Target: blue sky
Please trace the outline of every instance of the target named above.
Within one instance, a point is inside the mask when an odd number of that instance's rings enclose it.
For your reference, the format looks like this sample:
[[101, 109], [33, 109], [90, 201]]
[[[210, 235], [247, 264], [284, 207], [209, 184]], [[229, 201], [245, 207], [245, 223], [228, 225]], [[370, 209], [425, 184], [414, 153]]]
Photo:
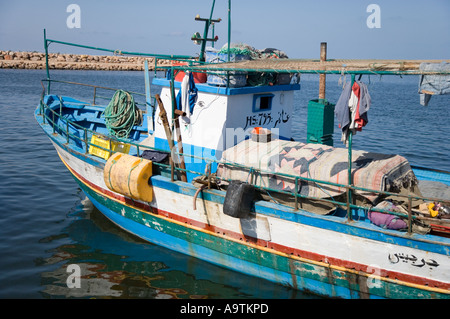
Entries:
[[[320, 42], [328, 42], [328, 58], [433, 59], [450, 58], [450, 0], [343, 0], [339, 1], [323, 0], [306, 1], [300, 0], [233, 0], [231, 20], [232, 30], [232, 42], [246, 43], [258, 49], [270, 47], [282, 50], [291, 58], [319, 58]], [[209, 17], [212, 0], [167, 0], [163, 1], [143, 0], [68, 0], [16, 0], [12, 1], [0, 0], [0, 50], [43, 51], [43, 29], [47, 28], [47, 36], [52, 39], [121, 50], [166, 54], [197, 54], [199, 49], [189, 38], [197, 31], [203, 32], [204, 23], [194, 21], [194, 16]], [[215, 31], [219, 38], [216, 47], [220, 48], [227, 43], [227, 14], [228, 0], [216, 0], [214, 18], [222, 18], [222, 22], [216, 25]], [[66, 12], [67, 6], [73, 3], [79, 5], [81, 12], [81, 28], [67, 28], [66, 20], [71, 13]], [[377, 4], [380, 9], [381, 28], [368, 28], [366, 21], [371, 13], [366, 11], [369, 4]], [[52, 44], [49, 52], [81, 53], [78, 49]], [[84, 50], [89, 54], [103, 54]]]

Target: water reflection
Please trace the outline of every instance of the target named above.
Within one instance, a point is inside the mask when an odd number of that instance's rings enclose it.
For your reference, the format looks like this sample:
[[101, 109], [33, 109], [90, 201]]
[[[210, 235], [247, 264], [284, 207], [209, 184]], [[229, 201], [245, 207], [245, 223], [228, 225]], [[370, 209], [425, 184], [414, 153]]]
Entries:
[[[179, 299], [224, 298], [228, 299], [247, 298], [299, 298], [303, 299], [315, 297], [253, 277], [242, 275], [143, 241], [127, 233], [106, 219], [80, 192], [80, 200], [67, 216], [72, 220], [62, 233], [41, 239], [42, 243], [63, 241], [63, 243], [52, 250], [49, 257], [34, 261], [38, 266], [52, 266], [50, 271], [46, 271], [41, 274], [41, 295], [45, 298], [139, 298], [162, 299]], [[66, 268], [71, 264], [79, 265], [81, 272], [80, 288], [68, 288], [67, 279], [73, 273]]]

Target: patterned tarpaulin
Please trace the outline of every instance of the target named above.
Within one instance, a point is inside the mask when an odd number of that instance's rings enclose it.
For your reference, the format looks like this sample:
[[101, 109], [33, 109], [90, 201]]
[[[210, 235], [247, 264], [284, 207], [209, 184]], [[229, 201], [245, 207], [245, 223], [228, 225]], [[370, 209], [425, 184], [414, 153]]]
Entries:
[[[222, 163], [219, 165], [217, 175], [222, 178], [250, 182], [251, 175], [248, 167], [232, 165], [234, 164], [250, 166], [262, 172], [256, 180], [256, 185], [284, 191], [295, 192], [295, 178], [272, 174], [279, 173], [346, 185], [348, 180], [348, 150], [344, 148], [339, 148], [318, 144], [306, 144], [298, 142], [275, 140], [268, 143], [262, 143], [246, 140], [223, 152]], [[418, 182], [408, 162], [404, 157], [397, 155], [387, 155], [362, 151], [352, 151], [352, 172], [354, 185], [363, 188], [380, 191], [399, 192], [405, 189], [412, 189]], [[298, 194], [318, 198], [330, 198], [346, 193], [346, 188], [337, 186], [299, 180], [298, 185]], [[359, 194], [372, 201], [379, 195], [360, 191]]]

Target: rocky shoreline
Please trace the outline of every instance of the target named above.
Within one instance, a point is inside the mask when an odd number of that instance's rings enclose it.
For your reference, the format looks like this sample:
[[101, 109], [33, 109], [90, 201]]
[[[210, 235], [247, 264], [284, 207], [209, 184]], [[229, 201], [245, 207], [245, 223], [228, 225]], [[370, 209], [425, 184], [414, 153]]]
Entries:
[[[49, 53], [48, 60], [50, 69], [71, 70], [86, 70], [121, 71], [140, 71], [144, 70], [144, 61], [148, 60], [149, 69], [154, 71], [154, 58], [150, 57], [125, 56], [119, 55], [102, 56], [98, 55], [65, 54], [55, 53]], [[45, 53], [38, 52], [6, 51], [0, 50], [0, 68], [9, 69], [45, 69]], [[158, 60], [158, 65], [170, 65], [171, 61], [167, 60]]]

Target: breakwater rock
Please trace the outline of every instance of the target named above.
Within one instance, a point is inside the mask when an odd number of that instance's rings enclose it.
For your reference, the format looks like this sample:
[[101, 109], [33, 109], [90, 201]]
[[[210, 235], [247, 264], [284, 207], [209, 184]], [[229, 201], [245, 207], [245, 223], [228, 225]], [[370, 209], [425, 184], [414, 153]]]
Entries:
[[[155, 61], [152, 57], [125, 56], [119, 55], [91, 55], [71, 54], [49, 53], [48, 55], [49, 69], [76, 70], [100, 70], [123, 71], [140, 71], [144, 70], [144, 61], [148, 59], [149, 69], [153, 70]], [[45, 69], [45, 53], [37, 52], [30, 52], [4, 51], [0, 50], [0, 68], [21, 69]], [[158, 65], [170, 65], [171, 61], [158, 59]]]

